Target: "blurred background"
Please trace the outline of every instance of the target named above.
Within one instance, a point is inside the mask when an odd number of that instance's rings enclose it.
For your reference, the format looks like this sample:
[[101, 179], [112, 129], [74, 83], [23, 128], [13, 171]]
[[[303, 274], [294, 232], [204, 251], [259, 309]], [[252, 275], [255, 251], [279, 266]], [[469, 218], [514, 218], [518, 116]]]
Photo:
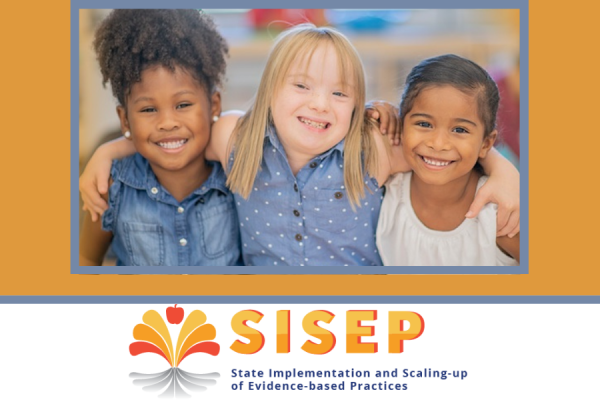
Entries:
[[[347, 35], [357, 49], [364, 63], [367, 77], [367, 99], [379, 99], [397, 103], [404, 79], [412, 67], [422, 59], [441, 54], [454, 53], [473, 60], [488, 70], [499, 85], [502, 98], [499, 122], [501, 141], [496, 147], [518, 167], [519, 151], [519, 10], [333, 10], [311, 9], [235, 9], [220, 10], [203, 10], [214, 18], [220, 31], [229, 43], [230, 55], [223, 92], [224, 109], [247, 109], [258, 85], [268, 52], [276, 35], [284, 29], [298, 23], [312, 22], [319, 26], [333, 26]], [[80, 136], [80, 166], [84, 165], [96, 146], [120, 135], [118, 120], [115, 110], [116, 104], [109, 88], [104, 89], [92, 48], [92, 43], [95, 27], [111, 10], [80, 10], [79, 45], [80, 80], [79, 84]]]

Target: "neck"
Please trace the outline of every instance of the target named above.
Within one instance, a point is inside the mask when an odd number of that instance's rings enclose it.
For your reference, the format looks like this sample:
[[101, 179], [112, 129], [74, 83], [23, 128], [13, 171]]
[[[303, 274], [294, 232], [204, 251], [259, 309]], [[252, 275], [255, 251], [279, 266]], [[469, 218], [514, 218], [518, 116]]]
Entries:
[[296, 176], [299, 171], [306, 165], [307, 165], [314, 156], [309, 154], [304, 154], [304, 153], [288, 149], [282, 144], [286, 157], [294, 176]]
[[478, 180], [480, 176], [477, 171], [473, 170], [471, 172], [463, 176], [443, 185], [437, 185], [429, 184], [423, 181], [414, 173], [412, 175], [410, 191], [410, 199], [417, 217], [428, 227], [435, 230], [446, 231], [456, 229], [464, 220], [464, 216], [468, 210], [475, 196]]
[[303, 156], [298, 156], [294, 157], [293, 155], [288, 155], [287, 158], [290, 166], [295, 177], [299, 171], [313, 158], [308, 156], [301, 157]]
[[168, 170], [152, 164], [151, 167], [161, 185], [179, 202], [183, 201], [187, 197], [204, 183], [210, 174], [212, 169], [206, 162], [203, 156], [201, 159], [179, 170]]

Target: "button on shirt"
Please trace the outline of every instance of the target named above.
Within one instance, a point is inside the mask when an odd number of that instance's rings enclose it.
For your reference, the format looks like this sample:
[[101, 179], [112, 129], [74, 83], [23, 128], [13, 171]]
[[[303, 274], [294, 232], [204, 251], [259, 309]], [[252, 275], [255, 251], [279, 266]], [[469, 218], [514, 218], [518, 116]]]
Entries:
[[365, 196], [361, 201], [361, 207], [356, 207], [356, 212], [352, 211], [344, 184], [343, 165], [343, 141], [328, 151], [314, 158], [294, 176], [283, 148], [273, 127], [269, 127], [265, 137], [262, 162], [251, 193], [247, 200], [234, 193], [237, 208], [242, 240], [242, 251], [245, 265], [335, 266], [382, 265], [375, 242], [375, 235], [382, 198], [382, 192], [375, 179], [365, 177]]
[[104, 230], [112, 231], [114, 236], [112, 247], [117, 257], [117, 265], [140, 266], [213, 266], [240, 265], [241, 261], [240, 257], [239, 226], [232, 195], [225, 185], [226, 178], [223, 170], [219, 163], [211, 164], [212, 172], [202, 186], [194, 191], [180, 203], [159, 183], [148, 162], [139, 153], [121, 160], [114, 161], [111, 171], [113, 182], [109, 191], [109, 208], [102, 216], [102, 226]]

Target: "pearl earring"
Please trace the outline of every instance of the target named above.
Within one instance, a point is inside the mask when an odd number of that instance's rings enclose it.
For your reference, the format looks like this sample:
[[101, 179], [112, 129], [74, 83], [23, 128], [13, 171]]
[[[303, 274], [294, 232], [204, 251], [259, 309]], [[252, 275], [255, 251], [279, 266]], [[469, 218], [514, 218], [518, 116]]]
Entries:
[[123, 134], [126, 139], [128, 139], [132, 136], [131, 135], [130, 131], [125, 131], [124, 134]]
[[214, 121], [212, 122], [217, 122], [219, 120], [219, 116], [218, 115], [214, 115], [212, 119]]

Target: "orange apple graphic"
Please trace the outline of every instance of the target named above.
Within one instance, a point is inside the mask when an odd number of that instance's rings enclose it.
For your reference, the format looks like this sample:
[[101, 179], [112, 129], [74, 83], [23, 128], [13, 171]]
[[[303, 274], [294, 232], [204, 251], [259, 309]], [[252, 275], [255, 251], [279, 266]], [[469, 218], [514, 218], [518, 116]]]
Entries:
[[174, 307], [168, 307], [166, 311], [166, 314], [168, 322], [172, 324], [180, 324], [183, 319], [184, 315], [184, 311], [183, 308], [177, 308], [177, 304], [176, 303]]

